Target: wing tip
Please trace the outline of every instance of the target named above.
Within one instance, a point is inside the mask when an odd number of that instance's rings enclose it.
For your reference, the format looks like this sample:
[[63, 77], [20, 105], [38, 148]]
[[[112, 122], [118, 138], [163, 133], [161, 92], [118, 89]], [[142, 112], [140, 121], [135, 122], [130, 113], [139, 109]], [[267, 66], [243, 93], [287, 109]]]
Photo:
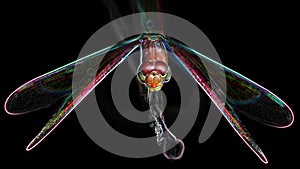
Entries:
[[34, 147], [33, 148], [30, 144], [26, 147], [26, 151], [29, 151], [33, 149]]
[[10, 94], [7, 98], [4, 104], [4, 108], [7, 114], [12, 115], [19, 115], [27, 113], [25, 112], [13, 112], [10, 110], [9, 112], [8, 107], [9, 106], [7, 106], [12, 96], [23, 90], [23, 88], [27, 85], [28, 85], [38, 79], [47, 74], [46, 72], [45, 74], [38, 76], [28, 81], [20, 86], [11, 93]]
[[36, 137], [27, 145], [26, 150], [27, 151], [29, 151], [36, 147], [43, 139], [43, 138], [37, 141], [37, 137]]
[[291, 117], [290, 123], [284, 126], [280, 127], [277, 128], [286, 128], [291, 126], [294, 122], [294, 117], [295, 119], [294, 114], [291, 108], [284, 102], [285, 106], [289, 109]]
[[11, 96], [15, 94], [17, 90], [16, 90], [10, 94], [5, 101], [4, 105], [4, 109], [7, 114], [12, 115], [16, 115], [25, 114], [23, 113], [18, 113], [14, 112], [11, 110], [10, 109], [8, 105], [9, 102], [11, 98]]
[[292, 125], [293, 125], [295, 119], [294, 114], [292, 110], [286, 103], [282, 101], [283, 102], [285, 107], [289, 110], [289, 113], [291, 117], [292, 118], [288, 121], [290, 122], [284, 125], [278, 126], [280, 125], [275, 126], [277, 125], [269, 125], [269, 126], [277, 128], [287, 128], [291, 126]]
[[37, 78], [33, 79], [25, 83], [19, 87], [9, 94], [9, 95], [6, 99], [4, 105], [4, 109], [7, 114], [12, 115], [19, 115], [27, 113], [25, 112], [13, 112], [12, 110], [8, 110], [10, 109], [9, 106], [8, 106], [11, 99], [14, 95], [18, 94], [18, 93], [20, 90], [22, 88], [29, 83], [30, 83], [34, 80]]
[[261, 150], [260, 154], [257, 154], [255, 151], [255, 153], [264, 164], [268, 164], [269, 163], [268, 160], [262, 151]]
[[6, 100], [4, 104], [4, 109], [7, 114], [12, 115], [20, 115], [28, 113], [26, 112], [15, 112], [17, 111], [13, 112], [12, 109], [11, 111], [8, 105], [11, 95], [12, 95], [16, 92], [11, 93], [11, 94]]

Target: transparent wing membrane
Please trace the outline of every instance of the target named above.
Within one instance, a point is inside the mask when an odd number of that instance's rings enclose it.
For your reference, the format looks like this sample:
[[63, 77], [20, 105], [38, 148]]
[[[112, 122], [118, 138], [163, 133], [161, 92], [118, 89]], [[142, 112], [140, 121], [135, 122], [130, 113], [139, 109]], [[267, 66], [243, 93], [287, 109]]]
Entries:
[[[137, 37], [130, 40], [118, 43], [117, 45], [111, 46], [96, 52], [92, 54], [70, 63], [47, 73], [37, 77], [29, 81], [18, 88], [13, 92], [9, 96], [6, 101], [4, 107], [7, 113], [14, 115], [22, 114], [41, 109], [47, 107], [56, 102], [62, 98], [67, 97], [72, 91], [72, 82], [74, 67], [82, 64], [87, 65], [92, 65], [97, 63], [94, 61], [99, 59], [99, 57], [103, 57], [109, 52], [110, 54], [103, 61], [102, 66], [108, 62], [109, 62], [109, 58], [117, 57], [117, 54], [112, 52], [117, 52], [120, 54], [121, 50], [127, 47], [130, 42], [137, 39]], [[81, 72], [83, 78], [83, 84], [87, 78], [91, 78], [89, 70], [85, 70], [85, 72], [82, 72], [77, 71], [77, 74]], [[101, 67], [98, 68], [101, 69]]]
[[[198, 52], [173, 39], [169, 38], [168, 43], [173, 50], [176, 55], [179, 59], [183, 65], [188, 66], [187, 70], [191, 70], [191, 74], [198, 75], [193, 78], [197, 78], [207, 82], [208, 86], [211, 86], [215, 88], [215, 92], [219, 98], [223, 98], [226, 96], [226, 101], [236, 112], [244, 114], [264, 124], [275, 127], [287, 127], [292, 124], [294, 118], [292, 111], [288, 105], [277, 96], [265, 88], [231, 69], [212, 60]], [[222, 75], [226, 78], [226, 91], [221, 91], [222, 80], [220, 81]], [[180, 59], [178, 55], [182, 55]], [[207, 71], [207, 70], [209, 70], [209, 77]]]
[[[276, 127], [286, 127], [292, 124], [294, 118], [291, 109], [278, 97], [266, 89], [240, 74], [216, 62], [192, 49], [191, 49], [178, 41], [169, 37], [166, 44], [167, 47], [197, 82], [210, 98], [233, 128], [242, 139], [250, 148], [264, 163], [268, 162], [264, 154], [241, 122], [236, 113], [240, 112], [264, 124]], [[226, 78], [226, 89], [220, 87], [224, 82], [220, 81], [225, 78], [218, 78], [222, 76]]]
[[[290, 126], [294, 120], [293, 113], [286, 103], [270, 91], [235, 71], [219, 63], [188, 47], [179, 41], [170, 37], [159, 35], [161, 39], [157, 45], [152, 45], [156, 52], [149, 54], [149, 58], [158, 57], [151, 55], [157, 54], [158, 46], [164, 45], [167, 50], [171, 53], [171, 57], [175, 57], [205, 92], [220, 111], [234, 130], [258, 157], [264, 164], [268, 162], [264, 154], [240, 120], [237, 113], [241, 113], [261, 123], [274, 127], [282, 128]], [[62, 101], [62, 105], [36, 137], [30, 142], [26, 149], [30, 150], [37, 145], [66, 118], [69, 114], [99, 83], [112, 71], [128, 57], [133, 51], [138, 50], [141, 45], [141, 38], [147, 37], [150, 42], [159, 40], [154, 38], [148, 38], [157, 36], [148, 33], [131, 37], [114, 45], [84, 57], [52, 71], [31, 80], [18, 88], [10, 94], [5, 103], [4, 107], [8, 114], [17, 115], [27, 113], [47, 107], [59, 101]], [[168, 68], [167, 64], [149, 62], [145, 67], [151, 69]], [[154, 104], [149, 104], [152, 114], [163, 111], [154, 109], [160, 104], [158, 99], [154, 100]], [[160, 116], [154, 118], [156, 121], [157, 126], [165, 126]], [[171, 133], [164, 140], [172, 139], [179, 142]], [[175, 159], [181, 156], [183, 152], [179, 151], [175, 156], [169, 157]], [[156, 90], [149, 93], [149, 96], [154, 96]], [[184, 146], [182, 142], [180, 150], [184, 151]], [[74, 85], [74, 77], [79, 80]]]
[[[43, 140], [68, 114], [93, 90], [96, 86], [128, 56], [139, 46], [138, 38], [136, 37], [129, 40], [121, 42], [114, 46], [109, 47], [68, 64], [36, 78], [26, 83], [13, 92], [6, 101], [5, 108], [8, 113], [16, 115], [18, 114], [22, 114], [46, 107], [54, 103], [60, 99], [65, 99], [60, 108], [52, 117], [39, 133], [30, 143], [26, 149], [30, 150]], [[72, 78], [74, 75], [75, 66], [81, 67], [79, 66], [84, 63], [84, 67], [88, 67], [99, 66], [95, 73], [89, 70], [76, 71], [76, 76], [81, 77], [81, 81], [76, 84], [76, 88], [72, 90]], [[99, 58], [103, 58], [102, 63], [97, 62]]]
[[11, 94], [6, 101], [5, 106], [6, 111], [10, 114], [17, 115], [26, 113], [47, 107], [56, 102], [60, 99], [67, 96], [71, 93], [71, 89], [73, 70], [75, 63], [71, 63], [62, 67], [45, 74], [34, 79], [26, 83], [20, 87]]

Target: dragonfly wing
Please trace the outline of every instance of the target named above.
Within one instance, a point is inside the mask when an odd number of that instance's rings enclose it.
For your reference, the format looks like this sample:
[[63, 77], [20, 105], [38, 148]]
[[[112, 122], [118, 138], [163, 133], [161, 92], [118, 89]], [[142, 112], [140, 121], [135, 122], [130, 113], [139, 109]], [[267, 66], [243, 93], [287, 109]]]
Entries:
[[227, 82], [227, 101], [233, 106], [236, 111], [245, 115], [263, 124], [274, 127], [280, 128], [284, 128], [288, 127], [292, 124], [294, 120], [294, 116], [292, 111], [288, 105], [277, 96], [271, 92], [267, 89], [261, 86], [241, 75], [237, 73], [232, 70], [228, 69], [225, 73]]
[[[261, 123], [274, 127], [282, 128], [290, 126], [294, 120], [294, 116], [292, 111], [288, 105], [277, 96], [265, 88], [244, 76], [233, 70], [219, 63], [214, 61], [202, 54], [194, 50], [189, 48], [183, 44], [173, 39], [169, 39], [170, 45], [176, 46], [176, 50], [181, 52], [184, 57], [182, 58], [194, 65], [191, 68], [195, 71], [199, 71], [194, 73], [198, 74], [202, 74], [202, 78], [215, 88], [215, 91], [219, 98], [226, 97], [225, 99], [237, 113], [242, 113], [247, 116], [252, 118]], [[225, 90], [221, 87], [222, 83], [226, 83]], [[225, 77], [226, 82], [222, 81], [224, 78], [219, 77]], [[207, 70], [209, 71], [209, 75], [207, 74]]]
[[22, 114], [41, 109], [47, 107], [61, 99], [67, 95], [71, 93], [71, 85], [73, 70], [75, 63], [70, 64], [66, 65], [59, 68], [50, 72], [33, 79], [24, 84], [11, 93], [7, 99], [4, 106], [5, 109], [8, 114], [17, 115]]
[[[72, 90], [72, 79], [75, 66], [82, 65], [90, 65], [97, 64], [96, 60], [106, 55], [106, 53], [111, 52], [116, 50], [116, 48], [124, 49], [128, 44], [137, 39], [138, 38], [133, 38], [133, 39], [108, 47], [75, 61], [35, 78], [22, 85], [9, 95], [4, 104], [4, 108], [8, 114], [15, 115], [23, 114], [41, 109], [49, 106], [56, 102], [65, 98], [71, 94]], [[77, 74], [82, 73], [82, 78], [88, 78], [87, 74], [88, 70], [81, 72], [77, 71]]]
[[[280, 99], [269, 91], [238, 73], [222, 65], [191, 49], [179, 42], [171, 38], [169, 38], [166, 44], [167, 48], [172, 52], [175, 57], [186, 69], [211, 99], [235, 131], [250, 148], [259, 158], [262, 162], [267, 163], [267, 159], [260, 148], [243, 125], [235, 112], [242, 112], [262, 123], [273, 126], [282, 127], [290, 125], [293, 121], [293, 114], [289, 107]], [[227, 88], [221, 88], [222, 83], [218, 77], [222, 76], [225, 77]], [[258, 113], [254, 113], [259, 111], [263, 112], [268, 112], [268, 118]], [[280, 120], [273, 120], [277, 118]], [[255, 109], [259, 107], [259, 110]]]
[[[42, 108], [51, 105], [59, 99], [64, 97], [65, 99], [59, 109], [52, 117], [33, 140], [29, 144], [26, 149], [28, 151], [36, 146], [61, 123], [78, 104], [113, 70], [127, 58], [139, 45], [138, 37], [123, 41], [114, 46], [106, 48], [100, 51], [94, 53], [41, 76], [30, 81], [23, 85], [12, 93], [7, 100], [5, 106], [7, 112], [15, 114], [21, 114]], [[76, 84], [72, 84], [72, 79], [73, 75], [82, 78]], [[66, 89], [58, 94], [51, 91], [60, 89], [62, 85]], [[96, 70], [85, 70], [78, 68], [82, 66], [84, 68], [94, 67]], [[35, 96], [39, 99], [44, 100], [43, 96], [47, 97], [45, 101], [32, 101], [28, 99], [36, 100]], [[22, 104], [24, 100], [25, 105], [19, 107], [13, 104]], [[99, 56], [101, 61], [99, 65]]]

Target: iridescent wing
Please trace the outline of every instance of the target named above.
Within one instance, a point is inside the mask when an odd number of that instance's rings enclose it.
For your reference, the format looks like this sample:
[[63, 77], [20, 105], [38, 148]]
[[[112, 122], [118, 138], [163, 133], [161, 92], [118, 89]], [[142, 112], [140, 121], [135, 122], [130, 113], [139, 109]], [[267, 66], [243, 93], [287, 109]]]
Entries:
[[[42, 129], [38, 135], [30, 142], [26, 149], [29, 151], [41, 142], [50, 132], [54, 130], [57, 126], [102, 80], [121, 63], [139, 46], [138, 35], [128, 40], [125, 40], [115, 45], [96, 52], [45, 74], [31, 80], [20, 87], [10, 94], [6, 101], [4, 106], [7, 113], [14, 115], [22, 114], [41, 109], [47, 107], [60, 100], [64, 101], [59, 109]], [[81, 79], [76, 84], [72, 83], [72, 79], [75, 75]], [[88, 69], [82, 69], [84, 68], [90, 68]]]
[[[220, 111], [235, 131], [250, 148], [260, 159], [262, 162], [267, 163], [267, 159], [262, 151], [251, 136], [247, 130], [243, 125], [236, 112], [242, 113], [262, 123], [270, 126], [283, 128], [289, 126], [293, 123], [294, 117], [292, 112], [288, 105], [275, 95], [268, 90], [244, 76], [217, 62], [188, 47], [175, 39], [168, 37], [165, 44], [168, 49], [174, 56], [185, 68], [205, 92]], [[226, 84], [226, 86], [222, 88], [222, 84]], [[225, 82], [219, 79], [225, 79]], [[226, 78], [218, 78], [222, 76]]]

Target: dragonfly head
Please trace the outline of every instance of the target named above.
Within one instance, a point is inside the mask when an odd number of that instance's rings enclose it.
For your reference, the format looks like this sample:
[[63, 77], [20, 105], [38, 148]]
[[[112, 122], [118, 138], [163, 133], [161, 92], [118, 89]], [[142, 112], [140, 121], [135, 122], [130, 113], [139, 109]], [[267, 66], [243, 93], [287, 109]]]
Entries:
[[137, 77], [138, 77], [139, 81], [145, 85], [148, 89], [156, 91], [161, 89], [164, 83], [167, 83], [171, 78], [171, 72], [169, 66], [165, 63], [161, 61], [158, 61], [154, 63], [152, 62], [146, 62], [140, 65]]

